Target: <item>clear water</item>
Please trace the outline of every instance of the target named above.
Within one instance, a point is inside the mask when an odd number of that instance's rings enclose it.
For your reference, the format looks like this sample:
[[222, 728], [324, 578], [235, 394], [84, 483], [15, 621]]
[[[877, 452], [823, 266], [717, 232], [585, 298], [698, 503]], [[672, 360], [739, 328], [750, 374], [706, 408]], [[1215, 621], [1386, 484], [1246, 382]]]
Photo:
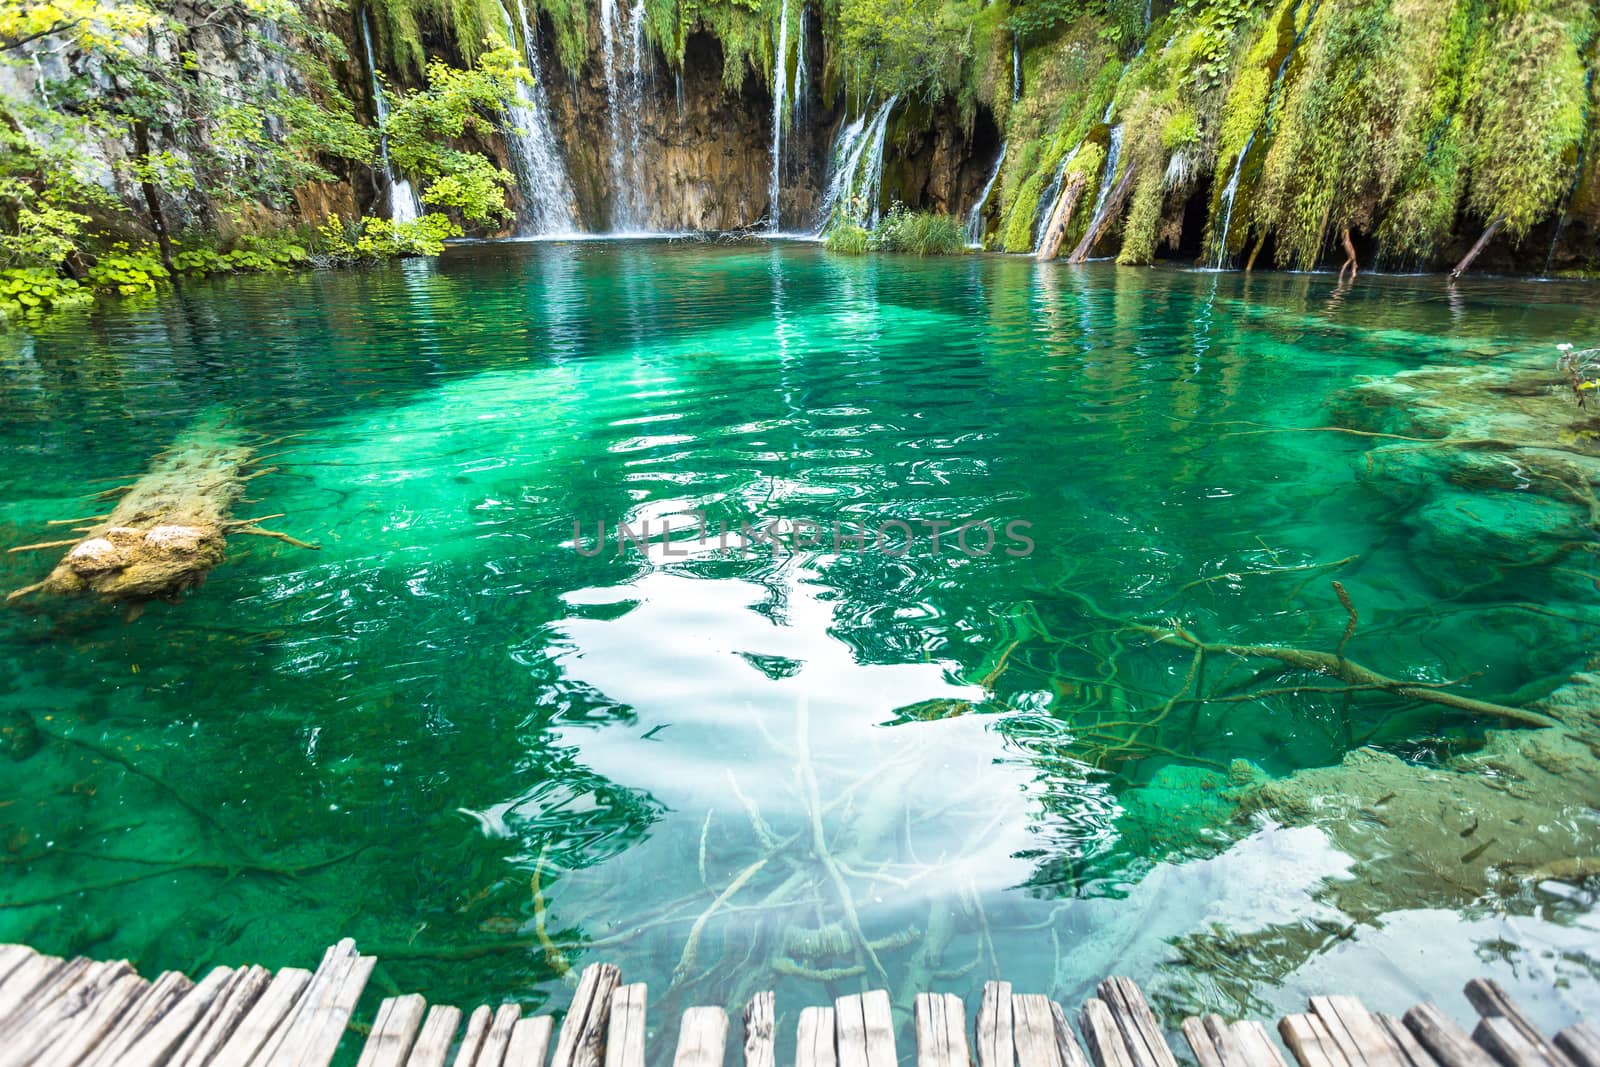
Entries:
[[[1318, 831], [1236, 823], [1215, 794], [1215, 772], [1246, 759], [1274, 775], [1336, 763], [1360, 736], [1414, 760], [1471, 743], [1482, 724], [1377, 698], [1276, 697], [1149, 711], [1182, 682], [1188, 657], [1112, 631], [1096, 613], [1182, 623], [1208, 637], [1333, 648], [1346, 622], [1325, 581], [1337, 575], [1364, 615], [1347, 653], [1395, 674], [1451, 679], [1494, 700], [1586, 660], [1599, 622], [1591, 577], [1555, 562], [1525, 572], [1552, 615], [1523, 617], [1509, 641], [1493, 593], [1451, 587], [1412, 550], [1415, 514], [1367, 487], [1364, 458], [1375, 441], [1339, 433], [1246, 433], [1329, 424], [1328, 399], [1360, 378], [1429, 364], [1531, 359], [1600, 327], [1592, 287], [1483, 281], [1449, 294], [1436, 279], [1371, 278], [1331, 301], [1332, 278], [1079, 268], [988, 256], [943, 260], [832, 256], [809, 244], [592, 243], [482, 245], [383, 270], [220, 280], [170, 298], [122, 301], [6, 335], [0, 362], [0, 531], [9, 545], [54, 537], [45, 521], [91, 513], [89, 494], [134, 475], [198, 414], [219, 409], [274, 444], [276, 473], [252, 482], [250, 510], [322, 551], [242, 537], [199, 593], [128, 623], [108, 608], [0, 613], [2, 939], [192, 971], [212, 963], [306, 964], [341, 934], [382, 957], [371, 995], [410, 989], [462, 1005], [502, 997], [565, 1006], [564, 968], [605, 958], [651, 986], [653, 1018], [776, 986], [781, 1013], [886, 980], [902, 1007], [918, 987], [974, 994], [994, 973], [1075, 1004], [1101, 975], [1124, 972], [1163, 988], [1161, 1010], [1287, 1008], [1310, 987], [1358, 989], [1383, 1008], [1453, 993], [1467, 973], [1491, 969], [1553, 1019], [1594, 993], [1599, 938], [1587, 897], [1476, 911], [1429, 898], [1402, 902], [1230, 986], [1185, 970], [1168, 941], [1199, 927], [1329, 922], [1310, 891], [1346, 866]], [[662, 522], [698, 509], [711, 520], [1029, 522], [1028, 556], [917, 550], [905, 555], [762, 547], [745, 558], [693, 544], [584, 557], [598, 521]], [[852, 966], [825, 943], [849, 925], [841, 884], [885, 973], [820, 980], [790, 972]], [[6, 589], [37, 579], [53, 553], [0, 556]]]

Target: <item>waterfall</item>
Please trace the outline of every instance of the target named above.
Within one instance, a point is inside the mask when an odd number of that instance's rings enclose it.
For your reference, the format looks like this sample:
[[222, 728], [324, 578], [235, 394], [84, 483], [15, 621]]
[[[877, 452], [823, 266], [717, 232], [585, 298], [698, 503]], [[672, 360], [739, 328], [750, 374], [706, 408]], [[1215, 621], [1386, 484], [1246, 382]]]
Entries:
[[1013, 75], [1012, 98], [1013, 104], [1019, 100], [1022, 89], [1022, 67], [1020, 43], [1019, 38], [1013, 32]]
[[389, 198], [391, 221], [398, 225], [413, 222], [421, 215], [421, 206], [409, 181], [398, 177], [389, 158], [387, 136], [383, 131], [390, 113], [387, 97], [377, 72], [370, 28], [370, 13], [364, 10], [361, 25], [362, 40], [370, 76], [375, 109], [380, 132], [379, 141], [380, 159]]
[[[520, 21], [522, 52], [534, 83], [518, 81], [515, 100], [508, 109], [509, 127], [505, 132], [524, 201], [524, 208], [518, 217], [518, 235], [535, 235], [574, 232], [577, 228], [575, 198], [555, 134], [551, 126], [538, 49], [525, 0], [515, 0]], [[514, 48], [519, 40], [510, 10], [502, 0], [510, 42]]]
[[642, 182], [642, 133], [640, 122], [643, 105], [645, 46], [643, 33], [646, 10], [644, 0], [637, 0], [625, 17], [615, 0], [600, 0], [600, 24], [602, 35], [602, 55], [607, 96], [607, 118], [610, 170], [615, 186], [612, 205], [612, 230], [618, 232], [636, 232], [642, 223], [639, 199]]
[[1003, 143], [992, 170], [976, 201], [968, 214], [966, 225], [966, 241], [969, 247], [981, 247], [983, 234], [983, 213], [992, 191], [1000, 175], [1007, 151], [1007, 144]]
[[1062, 160], [1056, 170], [1050, 185], [1040, 199], [1036, 208], [1033, 239], [1031, 251], [1036, 254], [1039, 250], [1056, 208], [1062, 189], [1067, 169], [1075, 158], [1082, 146], [1080, 141]]
[[[1123, 126], [1119, 124], [1109, 129], [1109, 141], [1106, 151], [1106, 158], [1094, 207], [1090, 217], [1090, 233], [1097, 228], [1116, 176], [1123, 136]], [[1111, 111], [1108, 105], [1107, 116]]]
[[841, 130], [834, 145], [830, 175], [817, 226], [817, 233], [827, 228], [836, 212], [853, 223], [870, 229], [875, 226], [880, 214], [880, 186], [887, 127], [890, 114], [898, 99], [897, 95], [889, 98], [868, 121], [864, 113]]
[[772, 137], [770, 155], [769, 204], [770, 217], [769, 230], [774, 233], [781, 231], [781, 155], [784, 109], [787, 100], [788, 0], [782, 0], [780, 7], [774, 77], [772, 119]]
[[1229, 181], [1221, 194], [1224, 211], [1221, 228], [1214, 247], [1214, 267], [1219, 270], [1225, 268], [1228, 257], [1228, 246], [1227, 242], [1233, 209], [1243, 165], [1256, 137], [1253, 132], [1238, 154]]
[[798, 19], [798, 37], [796, 49], [796, 61], [794, 82], [792, 88], [791, 124], [803, 127], [806, 111], [805, 106], [809, 89], [806, 52], [807, 38], [807, 10], [802, 2]]

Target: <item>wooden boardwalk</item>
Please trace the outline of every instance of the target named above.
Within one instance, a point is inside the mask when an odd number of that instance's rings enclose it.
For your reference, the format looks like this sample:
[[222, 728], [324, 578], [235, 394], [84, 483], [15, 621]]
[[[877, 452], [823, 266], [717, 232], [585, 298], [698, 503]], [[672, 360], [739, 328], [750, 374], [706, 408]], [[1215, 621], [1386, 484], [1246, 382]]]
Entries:
[[[328, 949], [316, 970], [217, 967], [197, 983], [172, 971], [147, 981], [125, 963], [46, 957], [23, 945], [0, 945], [0, 1067], [202, 1067], [321, 1067], [333, 1059], [375, 962], [346, 940]], [[1288, 1058], [1263, 1023], [1209, 1017], [1184, 1019], [1180, 1033], [1198, 1067], [1305, 1067], [1600, 1067], [1600, 1030], [1585, 1021], [1546, 1039], [1495, 982], [1480, 979], [1467, 983], [1466, 996], [1481, 1015], [1470, 1032], [1429, 1003], [1414, 1007], [1401, 1018], [1368, 1012], [1353, 996], [1313, 996], [1305, 1013], [1286, 1016], [1276, 1026]], [[519, 1005], [478, 1006], [464, 1019], [459, 1007], [427, 1004], [420, 994], [383, 1000], [359, 1056], [360, 1067], [547, 1067], [645, 1067], [647, 1051], [647, 990], [643, 984], [623, 985], [617, 967], [601, 963], [585, 968], [557, 1034], [551, 1015], [523, 1017]], [[1178, 1058], [1136, 983], [1116, 977], [1105, 980], [1078, 1013], [1076, 1031], [1063, 1006], [1040, 994], [1015, 993], [1008, 982], [988, 982], [970, 1031], [964, 1001], [954, 994], [920, 993], [912, 1009], [916, 1067], [1178, 1067]], [[793, 1029], [793, 1067], [897, 1067], [902, 1057], [889, 994], [880, 990], [838, 998], [832, 1005], [803, 1007]], [[723, 1007], [705, 1005], [684, 1012], [670, 1067], [722, 1067], [729, 1057], [730, 1019]], [[743, 1067], [778, 1067], [781, 1039], [774, 993], [755, 996], [741, 1014]], [[656, 1049], [650, 1061], [666, 1065], [665, 1050]]]

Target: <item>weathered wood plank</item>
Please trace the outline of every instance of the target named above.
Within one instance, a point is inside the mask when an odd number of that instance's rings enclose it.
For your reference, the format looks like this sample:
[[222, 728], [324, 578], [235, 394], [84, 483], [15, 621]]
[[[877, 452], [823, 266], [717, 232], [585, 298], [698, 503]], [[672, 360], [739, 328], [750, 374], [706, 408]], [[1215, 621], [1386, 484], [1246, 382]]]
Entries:
[[1238, 1067], [1225, 1059], [1202, 1018], [1191, 1016], [1181, 1020], [1180, 1029], [1195, 1056], [1198, 1067]]
[[613, 965], [599, 963], [590, 965], [583, 970], [570, 1007], [563, 1022], [552, 1059], [552, 1067], [601, 1067], [604, 1042], [608, 1026], [611, 997], [620, 980], [620, 971]]
[[68, 1067], [85, 1059], [116, 1027], [124, 1014], [151, 985], [148, 981], [130, 972], [118, 979], [98, 997], [87, 1014], [78, 1021], [71, 1034], [51, 1046], [36, 1062], [35, 1067]]
[[839, 1067], [867, 1067], [867, 1044], [863, 997], [858, 994], [837, 998], [834, 1005], [836, 1050]]
[[1179, 1067], [1141, 989], [1130, 978], [1115, 976], [1101, 982], [1097, 991], [1112, 1013], [1124, 1038], [1124, 1042], [1136, 1067]]
[[338, 991], [354, 966], [357, 955], [353, 940], [347, 938], [326, 949], [316, 971], [293, 1007], [256, 1054], [252, 1062], [258, 1067], [297, 1067], [321, 1031], [324, 1018], [331, 1008]]
[[1475, 1043], [1486, 1050], [1505, 1067], [1570, 1067], [1564, 1055], [1560, 1065], [1549, 1059], [1539, 1047], [1529, 1040], [1518, 1026], [1505, 1016], [1491, 1016], [1480, 1019], [1472, 1035]]
[[4, 1026], [11, 1017], [66, 964], [65, 960], [35, 953], [22, 960], [0, 984], [0, 1026]]
[[32, 1008], [19, 1018], [0, 1044], [0, 1065], [23, 1064], [32, 1065], [51, 1047], [70, 1035], [85, 1019], [104, 992], [119, 979], [132, 974], [132, 969], [124, 960], [113, 963], [93, 963], [79, 970], [74, 980], [56, 985], [54, 994], [31, 1000]]
[[1280, 1020], [1279, 1031], [1285, 1043], [1302, 1067], [1361, 1067], [1360, 1062], [1351, 1063], [1347, 1058], [1320, 1018], [1313, 1014], [1291, 1014]]
[[1373, 1017], [1400, 1051], [1404, 1067], [1438, 1067], [1437, 1062], [1423, 1047], [1414, 1036], [1398, 1018], [1382, 1013], [1374, 1013]]
[[1013, 1028], [1012, 986], [1009, 982], [990, 981], [984, 986], [975, 1025], [976, 1052], [979, 1067], [1015, 1067]]
[[488, 1005], [480, 1005], [472, 1011], [469, 1017], [466, 1031], [452, 1063], [453, 1067], [473, 1067], [491, 1024], [493, 1011]]
[[1580, 1022], [1562, 1030], [1555, 1035], [1555, 1043], [1567, 1056], [1582, 1067], [1600, 1067], [1600, 1030], [1588, 1022]]
[[284, 1026], [282, 1039], [270, 1059], [271, 1067], [324, 1067], [332, 1061], [350, 1018], [376, 962], [375, 956], [345, 956], [330, 967], [328, 980], [318, 989], [308, 991], [296, 1016]]
[[30, 959], [38, 955], [37, 951], [28, 946], [19, 944], [0, 945], [0, 1011], [4, 1007], [3, 991], [6, 981], [12, 973]]
[[31, 989], [15, 1003], [13, 1009], [4, 1019], [0, 1019], [0, 1047], [10, 1046], [28, 1023], [35, 1020], [55, 1002], [74, 987], [98, 973], [99, 966], [82, 956], [67, 960], [54, 962]]
[[1018, 1067], [1064, 1067], [1056, 1038], [1055, 1025], [1049, 998], [1038, 994], [1013, 994], [1012, 1009], [1015, 1051]]
[[866, 1039], [867, 1067], [897, 1067], [898, 1060], [895, 1044], [894, 1026], [890, 996], [886, 990], [875, 990], [862, 994], [863, 1013]]
[[462, 1013], [459, 1008], [445, 1005], [433, 1005], [429, 1010], [422, 1028], [406, 1062], [406, 1067], [444, 1067], [451, 1046], [460, 1023]]
[[1218, 1056], [1227, 1067], [1281, 1067], [1281, 1063], [1269, 1059], [1260, 1064], [1256, 1063], [1252, 1051], [1259, 1053], [1254, 1047], [1257, 1041], [1265, 1042], [1271, 1049], [1270, 1040], [1263, 1029], [1259, 1035], [1245, 1035], [1238, 1028], [1245, 1024], [1230, 1024], [1219, 1015], [1212, 1013], [1200, 1020], [1202, 1027]]
[[744, 1067], [776, 1067], [775, 1050], [775, 993], [770, 991], [756, 993], [746, 1005], [743, 1014], [744, 1042]]
[[1067, 1017], [1061, 1005], [1052, 1001], [1050, 1007], [1058, 1049], [1065, 1067], [1090, 1067], [1089, 1061], [1070, 1025]]
[[[1285, 1060], [1272, 1040], [1265, 1026], [1257, 1020], [1241, 1020], [1232, 1024], [1228, 1030], [1248, 1067], [1287, 1067]], [[1212, 1035], [1219, 1040], [1219, 1048], [1221, 1039], [1217, 1031]]]
[[1482, 1048], [1476, 1045], [1462, 1028], [1430, 1002], [1410, 1008], [1403, 1017], [1404, 1023], [1418, 1041], [1442, 1067], [1493, 1067], [1494, 1061]]
[[[480, 1048], [474, 1067], [502, 1067], [516, 1023], [520, 1020], [521, 1010], [520, 1005], [513, 1003], [503, 1003], [496, 1008], [488, 1031]], [[642, 1059], [638, 1067], [643, 1067]]]
[[647, 1018], [647, 987], [642, 982], [619, 987], [612, 992], [605, 1051], [605, 1067], [644, 1067], [644, 1054]]
[[194, 987], [194, 982], [178, 972], [167, 971], [158, 976], [135, 1002], [130, 1005], [118, 1022], [92, 1051], [82, 1067], [111, 1067], [120, 1063], [124, 1053], [176, 1003]]
[[356, 1067], [403, 1067], [422, 1024], [426, 1008], [426, 999], [418, 993], [403, 996], [387, 998], [381, 1003], [372, 1028]]
[[264, 967], [253, 965], [235, 972], [227, 987], [221, 992], [199, 1024], [192, 1028], [171, 1058], [168, 1067], [204, 1067], [225, 1044], [272, 983], [272, 973]]
[[215, 1055], [208, 1067], [247, 1067], [295, 1008], [313, 978], [312, 972], [301, 968], [282, 968], [275, 976]]
[[727, 1015], [722, 1007], [702, 1006], [689, 1008], [682, 1017], [678, 1044], [673, 1062], [675, 1067], [723, 1067], [729, 1021]]
[[832, 1007], [807, 1007], [802, 1010], [798, 1019], [795, 1065], [799, 1067], [836, 1067], [837, 1062], [835, 1040], [835, 1013]]
[[1311, 996], [1310, 1006], [1332, 1036], [1347, 1059], [1354, 1064], [1364, 1064], [1368, 1067], [1406, 1067], [1404, 1053], [1356, 996], [1345, 995]]
[[129, 1048], [118, 1061], [118, 1067], [151, 1067], [166, 1062], [188, 1034], [200, 1021], [233, 979], [234, 970], [217, 966], [176, 1003]]
[[1492, 978], [1477, 978], [1465, 983], [1464, 992], [1469, 1002], [1485, 1018], [1499, 1016], [1504, 1018], [1532, 1045], [1547, 1059], [1558, 1067], [1578, 1067], [1569, 1057], [1541, 1033], [1518, 1003]]
[[504, 1062], [506, 1067], [543, 1067], [553, 1029], [553, 1017], [546, 1015], [519, 1019], [513, 1029]]
[[1080, 1020], [1084, 1038], [1095, 1067], [1135, 1067], [1134, 1062], [1125, 1044], [1116, 1020], [1107, 1004], [1098, 998], [1088, 998], [1081, 1009]]
[[[915, 996], [913, 1005], [918, 1067], [972, 1067], [966, 1034], [964, 1003], [955, 994], [920, 993]], [[1050, 1039], [1054, 1042], [1053, 1026]]]

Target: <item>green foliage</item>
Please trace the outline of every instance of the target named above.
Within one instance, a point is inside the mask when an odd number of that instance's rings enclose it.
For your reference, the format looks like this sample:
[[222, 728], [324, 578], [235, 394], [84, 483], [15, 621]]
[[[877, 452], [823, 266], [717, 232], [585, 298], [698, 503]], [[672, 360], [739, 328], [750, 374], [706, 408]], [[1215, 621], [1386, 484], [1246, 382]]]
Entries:
[[871, 235], [868, 230], [852, 223], [843, 222], [829, 228], [824, 239], [824, 245], [830, 252], [855, 255], [865, 254], [870, 249]]
[[897, 201], [882, 218], [873, 234], [873, 244], [879, 251], [907, 253], [920, 256], [961, 254], [965, 249], [964, 235], [960, 224], [954, 216], [933, 212], [913, 212]]
[[175, 250], [172, 258], [174, 269], [185, 275], [198, 276], [221, 273], [281, 273], [304, 265], [310, 260], [308, 251], [293, 234], [241, 237], [227, 250], [204, 243]]
[[158, 251], [152, 246], [131, 247], [125, 242], [119, 242], [107, 253], [100, 256], [88, 270], [88, 281], [94, 288], [124, 295], [153, 291], [159, 283], [168, 277], [168, 272], [161, 262]]
[[46, 312], [89, 302], [92, 295], [73, 279], [62, 276], [51, 269], [39, 267], [15, 267], [0, 270], [0, 312], [9, 317], [14, 317]]
[[414, 256], [434, 256], [442, 252], [446, 238], [460, 235], [460, 230], [445, 214], [429, 213], [410, 223], [396, 224], [385, 218], [366, 217], [350, 222], [329, 218], [318, 228], [315, 254], [311, 257], [312, 262], [321, 266], [346, 266], [375, 263], [394, 258]]
[[931, 98], [956, 95], [963, 83], [963, 72], [971, 55], [971, 40], [968, 27], [978, 6], [969, 2], [945, 0], [840, 0], [839, 39], [842, 53], [849, 58], [852, 86], [859, 92], [875, 89], [881, 93], [920, 93]]
[[512, 217], [503, 192], [515, 181], [512, 175], [482, 155], [453, 146], [468, 131], [490, 132], [493, 116], [503, 114], [518, 82], [529, 77], [516, 50], [503, 46], [482, 54], [471, 70], [458, 70], [436, 60], [427, 67], [428, 88], [396, 98], [385, 128], [390, 157], [398, 168], [422, 181], [419, 197], [425, 204], [457, 209], [468, 222], [485, 222]]

